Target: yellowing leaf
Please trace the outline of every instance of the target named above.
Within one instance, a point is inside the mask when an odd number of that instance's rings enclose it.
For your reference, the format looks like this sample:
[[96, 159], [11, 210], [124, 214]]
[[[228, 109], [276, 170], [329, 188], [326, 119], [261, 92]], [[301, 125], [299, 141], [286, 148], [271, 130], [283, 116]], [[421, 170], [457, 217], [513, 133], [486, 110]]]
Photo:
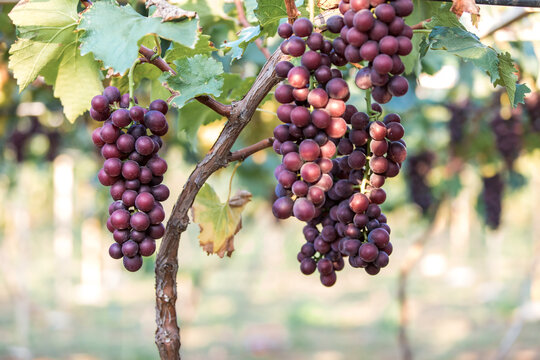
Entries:
[[222, 203], [213, 189], [210, 185], [206, 184], [201, 188], [193, 205], [193, 221], [197, 223], [200, 228], [199, 241], [202, 248], [209, 254], [215, 253], [222, 258], [225, 254], [230, 257], [234, 249], [234, 237], [242, 227], [242, 222], [241, 215], [245, 206], [251, 199], [252, 195], [246, 191], [240, 191], [226, 203]]

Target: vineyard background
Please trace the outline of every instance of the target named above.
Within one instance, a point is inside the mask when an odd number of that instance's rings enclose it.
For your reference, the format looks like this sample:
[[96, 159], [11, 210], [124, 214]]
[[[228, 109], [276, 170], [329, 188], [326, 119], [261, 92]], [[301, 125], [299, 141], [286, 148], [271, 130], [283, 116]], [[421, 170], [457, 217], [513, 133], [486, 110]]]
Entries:
[[[449, 55], [431, 52], [423, 64], [423, 70], [437, 75], [422, 74], [406, 98], [392, 100], [386, 108], [402, 113], [410, 155], [429, 149], [437, 155], [428, 179], [436, 205], [424, 214], [410, 201], [406, 177], [390, 180], [386, 189], [393, 197], [383, 206], [393, 224], [394, 255], [388, 267], [375, 278], [350, 269], [342, 271], [339, 282], [330, 289], [323, 288], [316, 277], [305, 277], [299, 272], [296, 256], [300, 243], [301, 226], [294, 221], [276, 222], [270, 210], [274, 184], [273, 170], [279, 160], [270, 150], [253, 155], [239, 169], [233, 184], [256, 195], [244, 213], [244, 227], [235, 240], [236, 250], [230, 260], [206, 256], [197, 245], [198, 226], [191, 224], [180, 245], [179, 316], [182, 327], [183, 354], [189, 359], [394, 359], [399, 356], [400, 304], [397, 297], [400, 270], [414, 254], [415, 242], [426, 240], [425, 252], [408, 277], [409, 336], [416, 359], [493, 359], [498, 350], [510, 348], [509, 359], [540, 359], [540, 346], [537, 340], [540, 329], [540, 270], [539, 261], [540, 225], [540, 134], [534, 132], [526, 112], [521, 116], [523, 148], [505, 187], [502, 224], [496, 231], [485, 227], [481, 203], [482, 175], [488, 176], [505, 167], [495, 148], [489, 124], [497, 111], [507, 117], [510, 111], [503, 94], [494, 91], [483, 73]], [[153, 263], [145, 262], [143, 272], [129, 274], [107, 255], [109, 239], [105, 227], [107, 196], [95, 177], [100, 166], [89, 136], [95, 124], [86, 116], [73, 125], [63, 118], [60, 103], [38, 78], [27, 91], [17, 95], [16, 84], [7, 69], [7, 50], [16, 36], [7, 15], [13, 5], [0, 3], [0, 203], [0, 359], [146, 359], [158, 357], [152, 338], [155, 330]], [[168, 117], [171, 127], [164, 156], [170, 166], [165, 182], [171, 189], [171, 197], [164, 205], [168, 214], [193, 164], [209, 149], [224, 123], [220, 119], [196, 131], [197, 145], [188, 144], [184, 120], [199, 121], [200, 114], [188, 108], [178, 122], [174, 113]], [[532, 14], [482, 40], [511, 52], [520, 65], [522, 78], [533, 88], [538, 76], [540, 15]], [[279, 123], [272, 114], [278, 104], [267, 100], [240, 138], [238, 147], [257, 141]], [[212, 26], [212, 40], [218, 45], [241, 29], [230, 3], [206, 9], [212, 17], [230, 16]], [[464, 141], [450, 145], [448, 125], [451, 115], [445, 105], [472, 100]], [[252, 43], [242, 59], [226, 69], [246, 77], [256, 75], [265, 59]], [[490, 27], [521, 10], [482, 7], [479, 34], [488, 34]], [[208, 181], [224, 199], [232, 168], [220, 171]], [[458, 155], [465, 165], [453, 166], [449, 154]], [[142, 104], [150, 101], [143, 89], [136, 94]], [[274, 49], [279, 41], [269, 40], [269, 49]], [[24, 133], [34, 134], [24, 143]], [[228, 67], [230, 56], [221, 60]]]

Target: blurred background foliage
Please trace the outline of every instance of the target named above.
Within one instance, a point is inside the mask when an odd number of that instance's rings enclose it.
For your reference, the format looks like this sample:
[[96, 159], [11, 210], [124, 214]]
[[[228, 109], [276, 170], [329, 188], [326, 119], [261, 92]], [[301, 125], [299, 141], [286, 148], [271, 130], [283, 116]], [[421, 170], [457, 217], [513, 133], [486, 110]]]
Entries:
[[[512, 109], [504, 92], [493, 88], [486, 76], [471, 65], [443, 52], [430, 51], [422, 61], [419, 76], [410, 78], [411, 89], [406, 97], [393, 99], [384, 109], [400, 113], [404, 123], [409, 155], [401, 176], [389, 181], [385, 206], [393, 231], [394, 255], [388, 268], [374, 278], [348, 267], [333, 288], [323, 288], [316, 277], [301, 276], [296, 259], [302, 236], [300, 224], [292, 220], [277, 222], [270, 211], [274, 185], [273, 170], [280, 160], [270, 149], [250, 157], [239, 169], [233, 187], [250, 190], [255, 196], [244, 215], [244, 228], [236, 237], [236, 250], [230, 260], [206, 256], [197, 245], [198, 227], [191, 225], [181, 239], [178, 305], [184, 356], [188, 359], [398, 359], [401, 347], [398, 338], [404, 310], [408, 316], [408, 336], [416, 359], [484, 359], [506, 354], [513, 359], [540, 359], [540, 268], [536, 266], [540, 253], [540, 99], [538, 93], [540, 15], [532, 13], [490, 34], [502, 20], [522, 10], [482, 6], [480, 28], [474, 30], [486, 44], [510, 52], [519, 66], [519, 77], [533, 90], [524, 106]], [[15, 39], [15, 30], [6, 16], [14, 4], [0, 3], [0, 359], [157, 359], [154, 343], [153, 264], [148, 260], [142, 272], [129, 274], [106, 254], [110, 239], [105, 228], [109, 195], [95, 178], [101, 162], [91, 144], [90, 133], [96, 125], [86, 114], [73, 124], [65, 120], [59, 102], [40, 78], [21, 94], [7, 69], [8, 49]], [[165, 182], [171, 189], [171, 198], [164, 204], [169, 211], [191, 169], [215, 141], [225, 121], [195, 102], [169, 115], [172, 130], [166, 137], [165, 157], [170, 165]], [[225, 0], [179, 1], [183, 8], [198, 10], [203, 30], [216, 46], [235, 39], [241, 28], [233, 2]], [[245, 93], [266, 59], [254, 44], [249, 45], [243, 58], [231, 63], [230, 55], [216, 52], [213, 57], [222, 62], [230, 83], [221, 100], [228, 103]], [[269, 96], [234, 146], [240, 148], [272, 135], [277, 105]], [[136, 94], [141, 104], [149, 104], [150, 96], [168, 96], [142, 77]], [[209, 179], [219, 195], [225, 197], [231, 169], [224, 169]], [[408, 285], [406, 308], [398, 299], [398, 291]], [[365, 105], [359, 90], [350, 101], [361, 108]], [[270, 52], [280, 44], [275, 37], [265, 40]], [[256, 2], [245, 0], [248, 20]], [[144, 4], [134, 0], [129, 3], [146, 15]]]

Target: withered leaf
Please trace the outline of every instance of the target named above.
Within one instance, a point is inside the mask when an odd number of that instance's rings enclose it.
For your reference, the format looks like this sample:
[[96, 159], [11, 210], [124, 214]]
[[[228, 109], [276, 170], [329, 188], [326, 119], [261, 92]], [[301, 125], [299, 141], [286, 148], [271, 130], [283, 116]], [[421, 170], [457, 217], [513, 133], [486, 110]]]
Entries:
[[222, 258], [225, 254], [230, 257], [234, 249], [234, 236], [239, 232], [242, 227], [242, 212], [245, 206], [251, 199], [252, 195], [248, 191], [242, 190], [235, 195], [226, 203], [222, 203], [218, 196], [210, 185], [205, 184], [201, 189], [193, 205], [192, 211], [193, 215], [193, 221], [197, 223], [200, 227], [199, 242], [201, 247], [209, 254], [216, 254]]

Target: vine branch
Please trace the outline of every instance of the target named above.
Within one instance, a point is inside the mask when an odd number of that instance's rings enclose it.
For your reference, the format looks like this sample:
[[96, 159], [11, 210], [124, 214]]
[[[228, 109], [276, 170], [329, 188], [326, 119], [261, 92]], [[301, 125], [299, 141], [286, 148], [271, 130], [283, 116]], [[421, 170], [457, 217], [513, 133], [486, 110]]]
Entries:
[[228, 162], [241, 161], [245, 160], [248, 157], [259, 151], [263, 150], [272, 146], [274, 141], [274, 137], [271, 137], [260, 141], [244, 148], [231, 153], [228, 158]]
[[295, 0], [284, 0], [285, 5], [287, 10], [288, 22], [292, 25], [296, 19], [300, 16], [300, 12], [298, 10], [295, 3]]
[[176, 72], [172, 69], [168, 63], [152, 50], [146, 47], [141, 45], [139, 49], [139, 53], [144, 56], [148, 62], [154, 65], [164, 72], [169, 72], [174, 75], [176, 75]]
[[223, 116], [228, 117], [231, 115], [232, 106], [230, 105], [226, 105], [219, 102], [210, 96], [206, 95], [200, 95], [202, 96], [197, 96], [195, 99], [201, 103], [205, 105], [216, 112], [217, 113]]
[[[156, 277], [156, 321], [157, 327], [155, 339], [161, 359], [174, 360], [181, 359], [179, 354], [181, 343], [180, 332], [178, 325], [175, 305], [177, 297], [176, 277], [178, 269], [178, 248], [181, 235], [186, 229], [190, 221], [188, 214], [197, 194], [203, 185], [212, 174], [229, 164], [230, 150], [243, 129], [249, 123], [259, 104], [270, 91], [279, 81], [274, 69], [276, 64], [280, 61], [283, 55], [278, 48], [270, 58], [260, 72], [253, 85], [242, 100], [232, 103], [228, 120], [218, 138], [208, 153], [196, 166], [184, 185], [181, 193], [177, 199], [167, 223], [165, 234], [157, 255], [155, 271]], [[197, 100], [209, 101], [208, 99]]]

